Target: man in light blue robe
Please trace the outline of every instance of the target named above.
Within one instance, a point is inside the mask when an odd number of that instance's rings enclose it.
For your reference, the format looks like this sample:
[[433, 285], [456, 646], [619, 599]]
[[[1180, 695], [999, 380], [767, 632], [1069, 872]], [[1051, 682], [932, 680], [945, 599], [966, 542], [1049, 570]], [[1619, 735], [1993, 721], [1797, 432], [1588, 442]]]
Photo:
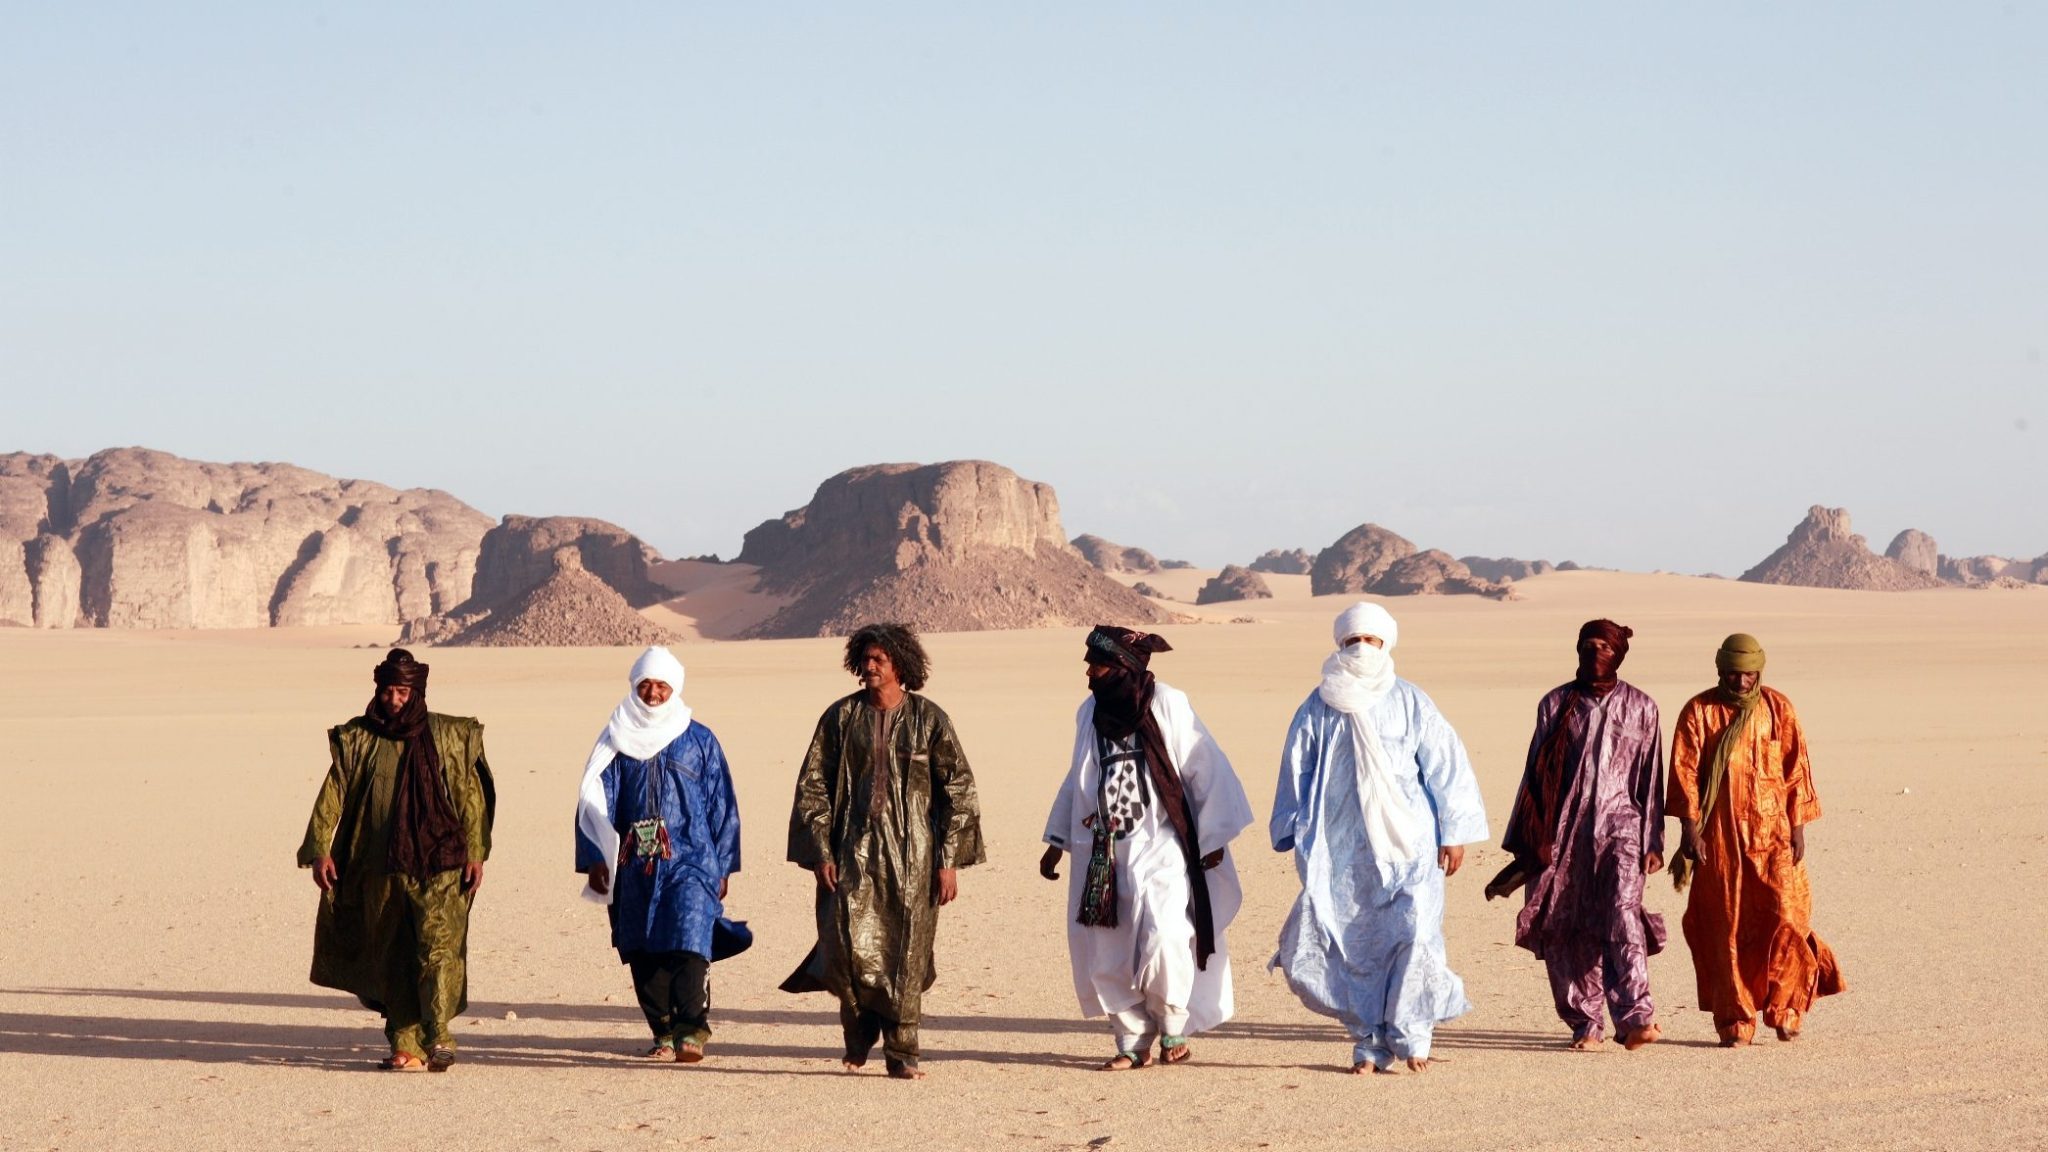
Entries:
[[1390, 1072], [1398, 1059], [1417, 1072], [1428, 1068], [1434, 1026], [1469, 1009], [1461, 980], [1448, 966], [1441, 929], [1445, 880], [1461, 867], [1464, 845], [1490, 838], [1481, 796], [1466, 750], [1448, 722], [1420, 689], [1394, 675], [1392, 658], [1399, 626], [1379, 604], [1360, 603], [1339, 616], [1333, 631], [1338, 648], [1324, 663], [1324, 680], [1295, 713], [1284, 750], [1269, 831], [1276, 851], [1294, 851], [1303, 889], [1284, 925], [1272, 966], [1283, 969], [1291, 988], [1310, 1010], [1341, 1020], [1354, 1041], [1352, 1072]]

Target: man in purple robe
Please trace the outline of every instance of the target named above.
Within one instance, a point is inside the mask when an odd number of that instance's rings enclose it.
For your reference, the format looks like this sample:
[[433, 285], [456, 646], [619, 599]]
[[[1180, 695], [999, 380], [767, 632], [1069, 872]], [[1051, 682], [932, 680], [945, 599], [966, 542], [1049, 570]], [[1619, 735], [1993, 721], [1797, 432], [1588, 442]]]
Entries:
[[1627, 1049], [1633, 1050], [1660, 1038], [1648, 985], [1647, 958], [1665, 945], [1663, 919], [1643, 909], [1645, 878], [1663, 868], [1662, 758], [1658, 707], [1648, 695], [1617, 677], [1633, 631], [1605, 619], [1587, 622], [1578, 633], [1578, 675], [1543, 698], [1503, 847], [1515, 858], [1486, 888], [1488, 899], [1507, 895], [1526, 882], [1527, 895], [1516, 926], [1516, 942], [1545, 961], [1558, 1015], [1572, 1029], [1572, 1049], [1592, 1050], [1604, 1042], [1604, 1015], [1610, 1013]]

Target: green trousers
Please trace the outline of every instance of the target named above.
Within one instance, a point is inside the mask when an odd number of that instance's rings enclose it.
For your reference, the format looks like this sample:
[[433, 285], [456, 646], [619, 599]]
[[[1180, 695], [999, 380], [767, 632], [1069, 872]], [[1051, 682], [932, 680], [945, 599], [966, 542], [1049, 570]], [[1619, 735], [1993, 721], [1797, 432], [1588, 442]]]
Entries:
[[401, 875], [387, 876], [384, 899], [368, 901], [370, 939], [386, 941], [384, 989], [387, 997], [379, 1006], [385, 1020], [385, 1032], [394, 1052], [404, 1052], [423, 1059], [433, 1046], [455, 1046], [447, 1025], [466, 1006], [466, 940], [470, 900], [462, 890], [460, 870], [441, 871], [425, 882]]

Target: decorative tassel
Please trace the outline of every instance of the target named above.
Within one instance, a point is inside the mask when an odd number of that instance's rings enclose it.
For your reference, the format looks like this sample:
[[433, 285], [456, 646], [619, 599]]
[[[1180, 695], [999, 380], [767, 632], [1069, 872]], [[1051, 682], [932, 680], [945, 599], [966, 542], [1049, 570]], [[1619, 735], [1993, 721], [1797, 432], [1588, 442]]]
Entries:
[[1117, 907], [1118, 899], [1113, 834], [1104, 826], [1108, 821], [1100, 821], [1094, 826], [1091, 855], [1077, 919], [1082, 926], [1114, 928], [1118, 925]]

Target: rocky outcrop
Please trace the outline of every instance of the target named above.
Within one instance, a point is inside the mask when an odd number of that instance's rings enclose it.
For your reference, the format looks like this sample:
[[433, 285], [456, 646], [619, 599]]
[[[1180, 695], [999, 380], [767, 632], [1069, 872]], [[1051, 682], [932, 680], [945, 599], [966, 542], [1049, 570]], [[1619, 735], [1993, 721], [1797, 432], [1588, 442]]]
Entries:
[[1200, 605], [1244, 600], [1272, 598], [1272, 592], [1260, 575], [1243, 566], [1229, 565], [1207, 581], [1197, 594], [1196, 603]]
[[1365, 590], [1372, 594], [1387, 596], [1455, 594], [1474, 594], [1499, 599], [1511, 598], [1511, 591], [1507, 585], [1477, 578], [1463, 563], [1440, 550], [1430, 549], [1407, 556], [1395, 562]]
[[1501, 599], [1515, 598], [1509, 585], [1477, 575], [1464, 563], [1440, 550], [1418, 551], [1413, 543], [1381, 526], [1369, 523], [1357, 527], [1317, 555], [1310, 573], [1312, 594], [1320, 596], [1340, 594], [1403, 595], [1472, 594]]
[[1789, 535], [1786, 543], [1740, 577], [1742, 581], [1838, 589], [1903, 590], [1937, 587], [1942, 583], [1933, 573], [1911, 568], [1898, 560], [1872, 552], [1863, 537], [1852, 532], [1848, 511], [1815, 505]]
[[303, 624], [396, 624], [448, 608], [469, 598], [479, 544], [490, 518], [441, 491], [395, 489], [276, 463], [207, 464], [137, 447], [102, 451], [80, 462], [23, 454], [0, 457], [0, 620], [43, 627], [232, 628]]
[[1376, 524], [1366, 523], [1352, 530], [1318, 554], [1310, 571], [1312, 595], [1364, 593], [1398, 561], [1416, 553], [1417, 549], [1410, 541]]
[[1178, 559], [1164, 559], [1159, 561], [1159, 567], [1161, 571], [1174, 570], [1185, 570], [1195, 568], [1194, 564], [1190, 561]]
[[582, 570], [607, 583], [637, 609], [660, 602], [666, 595], [651, 577], [652, 566], [662, 561], [660, 555], [637, 536], [607, 521], [579, 517], [535, 517], [508, 515], [482, 538], [472, 599], [485, 606], [500, 604], [546, 580], [560, 568], [555, 555], [564, 547], [576, 551]]
[[1070, 542], [1086, 561], [1099, 570], [1108, 573], [1150, 574], [1160, 571], [1160, 565], [1152, 553], [1140, 548], [1122, 546], [1092, 534], [1083, 534]]
[[1909, 569], [1925, 574], [1938, 576], [1940, 557], [1938, 546], [1932, 537], [1916, 529], [1905, 529], [1895, 536], [1885, 552], [1885, 556]]
[[1527, 561], [1511, 558], [1491, 558], [1475, 556], [1467, 556], [1459, 559], [1473, 577], [1486, 581], [1500, 583], [1510, 583], [1540, 575], [1556, 570], [1558, 566], [1544, 560]]
[[791, 603], [751, 632], [762, 637], [839, 635], [872, 620], [895, 620], [933, 631], [1068, 626], [1105, 621], [1149, 623], [1170, 619], [1157, 605], [1095, 569], [1066, 541], [1053, 489], [990, 462], [966, 461], [930, 465], [892, 464], [855, 468], [824, 481], [809, 504], [747, 532], [738, 562], [760, 567], [760, 590], [791, 596]]
[[667, 595], [652, 578], [652, 567], [662, 561], [658, 553], [636, 536], [604, 520], [574, 517], [534, 517], [509, 515], [482, 537], [472, 598], [451, 611], [408, 623], [403, 641], [454, 646], [618, 646], [668, 643], [671, 636], [636, 611], [659, 602]]
[[1140, 581], [1132, 585], [1132, 590], [1141, 595], [1153, 599], [1170, 599], [1162, 591], [1146, 582]]
[[1314, 557], [1304, 549], [1283, 550], [1273, 549], [1261, 554], [1248, 567], [1254, 572], [1284, 575], [1305, 575], [1310, 573], [1314, 563]]
[[[537, 581], [498, 600], [488, 609], [456, 613], [407, 631], [407, 642], [459, 646], [498, 647], [636, 647], [674, 642], [675, 637], [640, 614], [617, 588], [586, 568], [584, 555], [573, 538], [544, 557], [550, 570]], [[530, 555], [522, 558], [522, 564], [531, 565]], [[531, 566], [520, 569], [531, 574]]]

